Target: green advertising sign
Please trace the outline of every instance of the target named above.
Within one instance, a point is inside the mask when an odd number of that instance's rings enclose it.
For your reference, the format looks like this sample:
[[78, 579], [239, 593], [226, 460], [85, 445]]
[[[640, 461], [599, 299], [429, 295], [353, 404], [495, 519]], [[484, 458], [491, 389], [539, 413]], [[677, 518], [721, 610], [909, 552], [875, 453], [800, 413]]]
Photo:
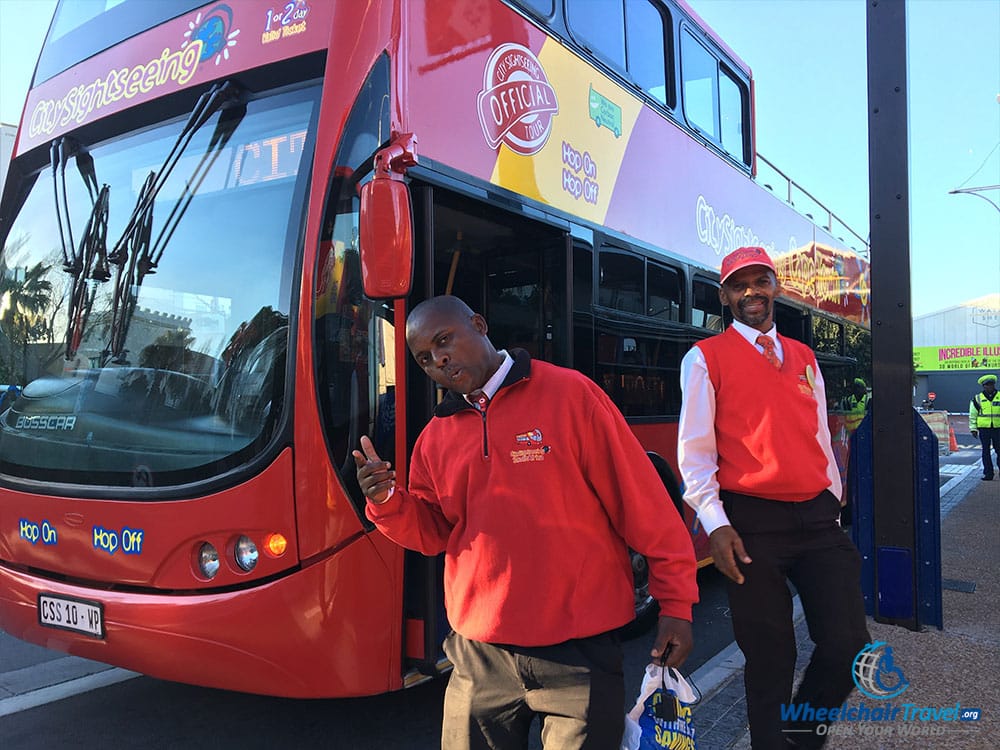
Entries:
[[914, 347], [913, 354], [914, 369], [918, 372], [985, 369], [994, 368], [1000, 369], [1000, 345], [959, 345], [961, 346], [921, 347]]

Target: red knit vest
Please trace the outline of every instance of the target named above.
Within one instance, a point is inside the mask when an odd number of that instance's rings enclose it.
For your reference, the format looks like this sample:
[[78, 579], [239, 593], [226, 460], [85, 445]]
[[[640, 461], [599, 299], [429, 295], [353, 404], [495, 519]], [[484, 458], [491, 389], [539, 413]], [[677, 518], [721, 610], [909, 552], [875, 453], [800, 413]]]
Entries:
[[783, 362], [780, 370], [775, 369], [755, 347], [730, 326], [724, 333], [697, 343], [704, 355], [716, 396], [716, 433], [718, 452], [718, 479], [721, 489], [774, 500], [801, 501], [815, 497], [831, 483], [827, 474], [827, 459], [817, 440], [817, 403], [814, 389], [817, 367], [813, 352], [800, 342], [782, 337]]

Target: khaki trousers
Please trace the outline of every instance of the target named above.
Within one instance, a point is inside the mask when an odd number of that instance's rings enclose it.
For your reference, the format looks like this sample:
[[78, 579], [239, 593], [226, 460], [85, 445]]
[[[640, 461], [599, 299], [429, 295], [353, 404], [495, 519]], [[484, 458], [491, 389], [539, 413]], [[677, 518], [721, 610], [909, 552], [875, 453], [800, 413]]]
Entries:
[[454, 667], [445, 695], [441, 750], [522, 750], [527, 749], [530, 725], [536, 715], [540, 717], [542, 742], [546, 750], [616, 750], [620, 747], [624, 726], [624, 701], [623, 654], [617, 636], [612, 632], [544, 647], [524, 647], [490, 644], [469, 640], [454, 632], [445, 641], [444, 650]]

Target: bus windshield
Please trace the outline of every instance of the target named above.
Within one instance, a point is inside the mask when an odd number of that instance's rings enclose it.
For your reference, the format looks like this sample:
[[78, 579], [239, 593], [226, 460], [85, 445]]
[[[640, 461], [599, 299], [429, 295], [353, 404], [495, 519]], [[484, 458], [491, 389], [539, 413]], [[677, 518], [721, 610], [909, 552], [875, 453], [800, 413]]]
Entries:
[[208, 478], [253, 458], [265, 447], [281, 414], [296, 240], [301, 234], [308, 160], [304, 155], [319, 89], [304, 89], [232, 103], [164, 124], [91, 145], [65, 140], [53, 142], [51, 167], [40, 171], [6, 235], [0, 257], [0, 323], [12, 350], [2, 378], [23, 388], [0, 416], [0, 471], [11, 476], [91, 485], [160, 486]]

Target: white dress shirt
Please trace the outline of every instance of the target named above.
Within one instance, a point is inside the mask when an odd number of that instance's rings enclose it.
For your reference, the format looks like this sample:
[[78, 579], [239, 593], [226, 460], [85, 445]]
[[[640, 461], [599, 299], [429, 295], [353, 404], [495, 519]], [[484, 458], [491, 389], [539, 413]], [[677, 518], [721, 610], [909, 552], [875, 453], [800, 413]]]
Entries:
[[[719, 485], [717, 480], [718, 456], [715, 429], [716, 399], [714, 387], [709, 376], [706, 361], [699, 347], [693, 346], [682, 359], [680, 377], [683, 397], [679, 423], [678, 450], [678, 462], [684, 486], [684, 500], [695, 510], [708, 535], [721, 526], [731, 525], [719, 498]], [[826, 408], [825, 385], [817, 364], [814, 390], [817, 406], [818, 425], [816, 439], [827, 459], [827, 475], [830, 480], [829, 490], [840, 500], [842, 492], [840, 474], [833, 452]], [[764, 349], [755, 340], [761, 331], [735, 320], [731, 326], [762, 354]], [[774, 340], [778, 360], [783, 362], [783, 350], [774, 325], [766, 334]]]

